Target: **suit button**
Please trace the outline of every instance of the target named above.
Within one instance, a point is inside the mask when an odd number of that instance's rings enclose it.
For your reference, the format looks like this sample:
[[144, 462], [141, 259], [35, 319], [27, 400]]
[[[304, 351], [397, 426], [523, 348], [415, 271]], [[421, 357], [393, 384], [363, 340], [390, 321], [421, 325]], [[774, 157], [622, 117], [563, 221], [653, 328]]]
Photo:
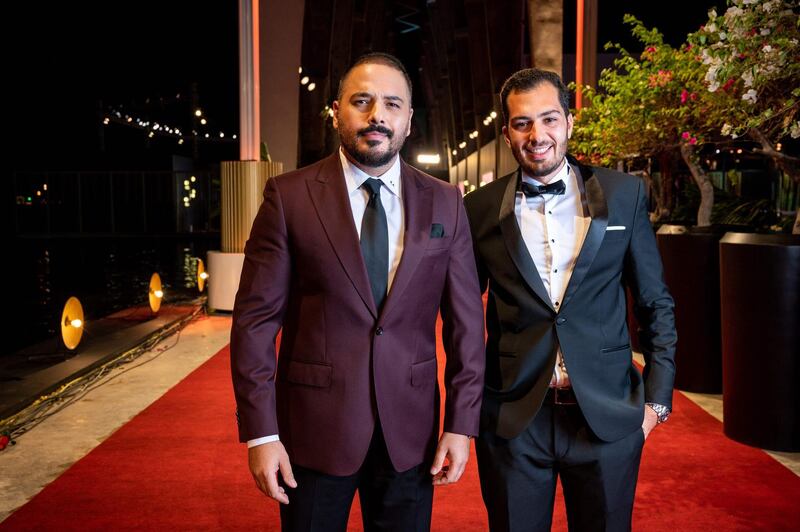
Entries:
[[560, 325], [564, 324], [567, 321], [566, 318], [562, 317], [559, 317], [556, 321], [557, 324]]
[[375, 332], [375, 333], [377, 336], [381, 336], [383, 334], [383, 330], [382, 327], [378, 327]]

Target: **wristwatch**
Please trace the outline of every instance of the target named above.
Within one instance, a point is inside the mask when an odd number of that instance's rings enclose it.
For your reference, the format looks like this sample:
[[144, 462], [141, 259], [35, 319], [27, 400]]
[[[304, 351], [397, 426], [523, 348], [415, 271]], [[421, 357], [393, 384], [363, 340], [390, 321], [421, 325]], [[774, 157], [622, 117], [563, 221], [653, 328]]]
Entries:
[[646, 406], [650, 407], [656, 414], [658, 419], [657, 423], [660, 424], [666, 421], [669, 417], [671, 413], [671, 409], [667, 406], [655, 403], [646, 403]]

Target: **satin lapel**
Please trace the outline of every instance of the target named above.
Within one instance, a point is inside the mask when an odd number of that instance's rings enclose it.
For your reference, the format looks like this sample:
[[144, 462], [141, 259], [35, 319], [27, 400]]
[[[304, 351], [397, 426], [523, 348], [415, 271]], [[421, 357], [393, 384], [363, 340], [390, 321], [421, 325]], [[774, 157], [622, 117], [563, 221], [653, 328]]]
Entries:
[[550, 298], [540, 277], [535, 264], [522, 237], [515, 213], [515, 206], [517, 186], [519, 178], [519, 169], [517, 172], [509, 178], [501, 204], [499, 216], [499, 222], [506, 246], [511, 257], [518, 270], [529, 286], [542, 301], [545, 305], [554, 310]]
[[402, 256], [381, 314], [385, 316], [395, 308], [400, 300], [424, 254], [430, 239], [431, 226], [433, 221], [432, 188], [417, 179], [412, 169], [405, 163], [401, 161], [401, 169], [402, 189], [405, 223], [405, 232]]
[[311, 198], [318, 216], [333, 248], [341, 264], [359, 295], [372, 314], [377, 318], [377, 313], [372, 294], [369, 280], [360, 247], [358, 235], [354, 224], [352, 211], [339, 156], [337, 152], [321, 166], [318, 174], [308, 178], [307, 183]]
[[590, 268], [603, 241], [608, 223], [608, 207], [604, 192], [598, 179], [588, 167], [572, 164], [571, 166], [579, 180], [583, 179], [591, 223], [568, 284], [561, 309], [565, 307], [576, 292]]

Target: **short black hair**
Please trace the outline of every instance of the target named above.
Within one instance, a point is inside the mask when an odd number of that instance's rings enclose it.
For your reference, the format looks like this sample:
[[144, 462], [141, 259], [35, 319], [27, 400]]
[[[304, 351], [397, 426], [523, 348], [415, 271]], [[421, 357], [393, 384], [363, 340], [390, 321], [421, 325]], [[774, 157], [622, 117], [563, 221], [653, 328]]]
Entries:
[[549, 83], [557, 89], [558, 93], [559, 101], [566, 117], [570, 115], [569, 105], [570, 95], [569, 91], [561, 79], [556, 73], [539, 69], [531, 68], [520, 70], [511, 75], [504, 83], [501, 89], [501, 94], [502, 108], [506, 125], [509, 120], [509, 113], [507, 100], [509, 95], [513, 92], [524, 92], [532, 90], [543, 83]]
[[[410, 100], [413, 96], [412, 82], [406, 69], [400, 60], [391, 54], [380, 52], [372, 52], [360, 56], [348, 69], [344, 74], [339, 82], [336, 99], [340, 101], [342, 94], [343, 84], [351, 71], [357, 67], [364, 64], [380, 64], [394, 69], [400, 72], [405, 78], [408, 88]], [[412, 103], [409, 100], [409, 105]]]

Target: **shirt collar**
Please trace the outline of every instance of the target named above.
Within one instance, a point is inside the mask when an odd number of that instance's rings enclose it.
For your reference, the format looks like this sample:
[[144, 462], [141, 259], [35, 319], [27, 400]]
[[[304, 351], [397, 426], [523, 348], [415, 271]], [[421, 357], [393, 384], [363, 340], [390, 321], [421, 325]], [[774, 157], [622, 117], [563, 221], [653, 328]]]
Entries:
[[401, 199], [400, 158], [397, 154], [393, 164], [386, 172], [380, 176], [373, 176], [364, 172], [348, 159], [340, 147], [339, 154], [348, 192], [350, 194], [359, 189], [364, 182], [369, 178], [373, 178], [381, 180], [385, 187], [394, 195]]

